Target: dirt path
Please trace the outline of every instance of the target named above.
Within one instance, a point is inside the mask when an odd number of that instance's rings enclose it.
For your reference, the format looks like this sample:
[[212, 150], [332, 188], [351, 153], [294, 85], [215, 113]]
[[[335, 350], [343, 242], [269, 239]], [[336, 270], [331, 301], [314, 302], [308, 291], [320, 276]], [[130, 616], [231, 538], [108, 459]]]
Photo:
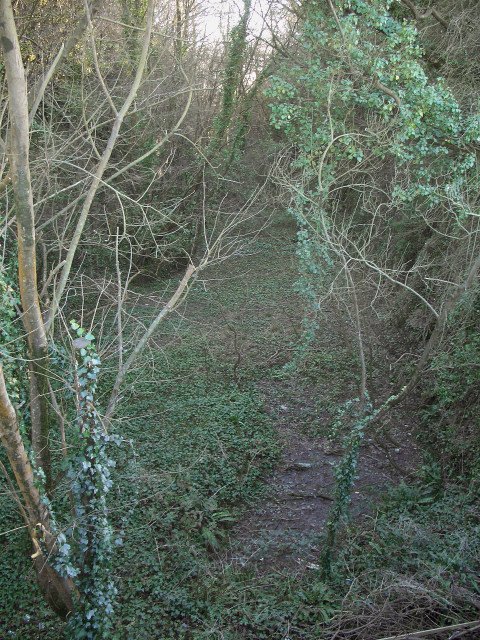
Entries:
[[[197, 333], [208, 336], [209, 350], [217, 350], [224, 361], [230, 364], [236, 382], [251, 371], [257, 381], [262, 370], [266, 376], [256, 384], [263, 405], [276, 426], [283, 452], [276, 470], [266, 481], [268, 497], [256, 508], [246, 513], [231, 532], [231, 546], [225, 561], [243, 566], [250, 565], [257, 571], [288, 567], [301, 570], [316, 563], [334, 492], [334, 469], [343, 454], [340, 444], [329, 442], [328, 433], [331, 416], [325, 405], [340, 404], [358, 393], [354, 376], [345, 372], [358, 369], [356, 347], [347, 318], [333, 306], [322, 315], [322, 328], [315, 339], [314, 360], [309, 365], [310, 377], [294, 376], [285, 380], [270, 379], [268, 372], [290, 361], [294, 350], [292, 346], [300, 337], [302, 319], [308, 311], [308, 306], [292, 289], [297, 276], [297, 265], [290, 236], [294, 236], [294, 228], [281, 229], [288, 239], [272, 237], [271, 243], [236, 260], [233, 270], [230, 264], [218, 265], [203, 285], [209, 296], [191, 294], [188, 301], [187, 314]], [[395, 465], [409, 471], [416, 468], [419, 458], [411, 428], [400, 410], [393, 418], [389, 429], [398, 444], [388, 443], [388, 455], [368, 435], [361, 449], [356, 483], [352, 493], [351, 518], [357, 518], [370, 512], [387, 486], [399, 483], [402, 478]], [[389, 359], [388, 354], [377, 352], [375, 391], [381, 402], [391, 394], [390, 381], [381, 373]], [[150, 296], [143, 293], [134, 299], [135, 305], [156, 306], [158, 294]], [[376, 340], [377, 326], [366, 327], [374, 353], [381, 343]], [[348, 355], [345, 362], [336, 360], [342, 353]], [[155, 338], [160, 346], [162, 336]]]
[[[233, 550], [229, 555], [229, 561], [244, 566], [249, 565], [258, 573], [276, 568], [281, 569], [285, 567], [300, 571], [317, 567], [319, 547], [328, 517], [335, 485], [334, 470], [343, 453], [341, 447], [331, 442], [327, 436], [329, 415], [327, 411], [318, 411], [317, 388], [299, 387], [288, 383], [262, 382], [258, 388], [267, 411], [276, 424], [283, 447], [283, 455], [276, 470], [267, 480], [269, 496], [255, 509], [247, 513], [232, 532]], [[402, 438], [402, 446], [395, 448], [389, 447], [388, 454], [368, 436], [361, 448], [358, 464], [358, 477], [352, 492], [351, 518], [355, 519], [371, 512], [386, 487], [398, 484], [403, 477], [390, 460], [406, 470], [413, 471], [419, 459], [419, 454], [411, 432], [404, 430], [400, 435], [397, 428], [396, 436]], [[314, 418], [317, 432], [324, 426], [324, 435], [309, 435], [308, 425]]]

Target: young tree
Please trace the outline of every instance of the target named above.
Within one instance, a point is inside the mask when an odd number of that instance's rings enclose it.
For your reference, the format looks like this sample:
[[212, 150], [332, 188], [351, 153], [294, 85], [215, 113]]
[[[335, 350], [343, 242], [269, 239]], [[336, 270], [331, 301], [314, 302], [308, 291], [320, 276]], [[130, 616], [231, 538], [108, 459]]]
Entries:
[[[180, 61], [168, 33], [175, 30], [175, 20], [161, 23], [154, 0], [135, 7], [129, 3], [111, 3], [99, 14], [97, 4], [84, 1], [84, 12], [71, 36], [29, 92], [11, 0], [0, 0], [0, 35], [8, 96], [8, 124], [3, 181], [6, 209], [3, 230], [4, 249], [0, 275], [0, 290], [4, 304], [0, 337], [0, 437], [12, 471], [1, 467], [24, 520], [33, 545], [32, 557], [41, 590], [50, 606], [61, 616], [68, 617], [71, 633], [93, 638], [108, 636], [115, 590], [107, 571], [113, 538], [107, 519], [106, 495], [111, 484], [107, 444], [116, 439], [108, 431], [126, 378], [161, 322], [178, 307], [197, 276], [207, 265], [232, 255], [244, 240], [239, 228], [252, 214], [252, 201], [234, 214], [209, 211], [210, 230], [206, 224], [207, 206], [196, 212], [203, 250], [193, 259], [185, 250], [185, 219], [178, 216], [179, 205], [171, 193], [165, 205], [159, 196], [164, 150], [183, 126], [182, 137], [187, 137], [186, 119], [195, 89], [182, 64], [187, 64], [186, 55]], [[97, 243], [116, 281], [114, 306], [110, 304], [98, 324], [102, 331], [107, 322], [114, 327], [111, 339], [116, 357], [113, 385], [101, 411], [95, 396], [100, 360], [93, 345], [94, 336], [76, 322], [76, 306], [71, 300], [70, 287], [84, 279], [76, 274], [86, 256], [83, 245]], [[172, 254], [186, 258], [187, 265], [175, 289], [140, 331], [125, 333], [125, 303], [137, 248], [142, 251], [147, 241], [153, 242], [160, 261], [172, 245]], [[70, 525], [59, 527], [55, 509], [59, 479], [66, 478], [71, 507]], [[129, 25], [136, 36], [127, 42], [125, 64], [118, 62], [117, 44], [126, 27], [120, 16], [129, 9]], [[64, 472], [55, 477], [60, 455], [51, 450], [54, 438], [61, 442]], [[109, 282], [99, 276], [97, 301], [109, 291]], [[165, 74], [162, 56], [175, 58], [171, 77]], [[22, 362], [28, 365], [28, 389], [21, 388]], [[66, 91], [60, 67], [67, 81], [72, 74], [77, 82]], [[14, 205], [9, 211], [9, 196], [13, 195]], [[111, 40], [104, 41], [109, 29]]]
[[[47, 402], [46, 404], [48, 372], [46, 331], [39, 304], [36, 271], [36, 246], [33, 199], [29, 165], [29, 118], [25, 77], [11, 2], [3, 1], [0, 6], [0, 36], [4, 57], [9, 95], [10, 128], [8, 144], [8, 154], [15, 205], [18, 234], [18, 251], [19, 281], [24, 323], [27, 335], [30, 366], [30, 394], [32, 425], [32, 441], [39, 466], [46, 469], [46, 490], [51, 490], [51, 481], [48, 436], [49, 422]], [[42, 499], [20, 430], [20, 426], [16, 412], [9, 397], [2, 369], [0, 367], [0, 435], [25, 505], [25, 514], [35, 551], [33, 556], [39, 584], [53, 610], [65, 615], [73, 610], [72, 579], [60, 575], [50, 560], [57, 552], [56, 542], [52, 530], [49, 509]], [[43, 538], [44, 548], [39, 543]]]
[[[9, 394], [9, 382], [0, 363], [0, 437], [12, 469], [22, 502], [20, 506], [33, 544], [33, 559], [39, 585], [49, 604], [59, 615], [66, 616], [75, 610], [74, 600], [89, 598], [85, 590], [79, 594], [73, 579], [80, 570], [84, 575], [94, 563], [96, 551], [89, 540], [84, 551], [81, 569], [66, 571], [62, 567], [62, 553], [68, 555], [69, 547], [63, 535], [60, 546], [50, 502], [54, 488], [50, 455], [50, 431], [54, 416], [49, 401], [51, 394], [51, 370], [48, 354], [56, 317], [68, 284], [73, 263], [91, 207], [119, 136], [122, 124], [138, 92], [147, 61], [153, 21], [154, 1], [150, 0], [135, 75], [128, 92], [119, 110], [112, 103], [113, 121], [108, 139], [92, 176], [64, 258], [53, 271], [59, 272], [59, 279], [49, 307], [42, 312], [37, 283], [37, 252], [38, 235], [35, 228], [34, 191], [30, 171], [30, 127], [47, 82], [39, 83], [30, 114], [25, 75], [12, 6], [8, 0], [0, 2], [0, 36], [4, 59], [8, 95], [9, 127], [7, 140], [8, 176], [11, 180], [17, 229], [18, 280], [22, 312], [21, 316], [28, 346], [30, 415], [31, 419], [31, 445], [35, 458], [33, 463], [29, 456], [30, 443], [25, 438], [25, 429]], [[164, 310], [164, 315], [172, 310], [195, 270], [190, 265], [177, 293]], [[98, 483], [92, 494], [83, 495], [83, 508], [93, 512], [93, 501], [98, 491], [107, 490]], [[92, 28], [90, 6], [85, 4], [86, 11], [81, 28]], [[83, 605], [83, 623], [95, 627]], [[87, 366], [92, 374], [96, 371], [96, 361], [91, 359]], [[112, 413], [118, 391], [116, 387], [108, 411]], [[52, 66], [54, 70], [65, 48], [63, 46]], [[91, 397], [77, 388], [79, 399]], [[93, 430], [85, 444], [87, 448], [94, 436]], [[9, 295], [12, 287], [5, 287], [4, 292]], [[127, 364], [119, 378], [126, 374]]]

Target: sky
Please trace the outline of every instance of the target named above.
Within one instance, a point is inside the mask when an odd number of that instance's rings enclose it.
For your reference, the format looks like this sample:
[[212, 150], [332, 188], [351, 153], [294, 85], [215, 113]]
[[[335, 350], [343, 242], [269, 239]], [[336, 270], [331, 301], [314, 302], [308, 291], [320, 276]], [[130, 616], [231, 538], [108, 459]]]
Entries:
[[[203, 15], [199, 17], [199, 27], [205, 29], [205, 35], [209, 41], [219, 40], [223, 39], [227, 30], [232, 28], [238, 21], [243, 10], [243, 0], [208, 0]], [[262, 16], [267, 13], [272, 2], [268, 0], [253, 0], [251, 14], [249, 22], [249, 30], [257, 35], [262, 28], [263, 22]]]

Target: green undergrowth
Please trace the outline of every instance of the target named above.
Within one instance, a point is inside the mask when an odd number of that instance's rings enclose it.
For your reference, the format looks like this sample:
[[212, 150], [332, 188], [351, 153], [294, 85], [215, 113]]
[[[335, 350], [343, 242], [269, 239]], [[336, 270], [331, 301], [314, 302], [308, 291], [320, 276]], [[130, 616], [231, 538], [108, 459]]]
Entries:
[[[117, 576], [119, 611], [117, 632], [120, 638], [259, 638], [282, 637], [291, 629], [305, 630], [324, 623], [333, 612], [334, 596], [318, 577], [302, 577], [293, 572], [273, 570], [261, 579], [253, 569], [226, 562], [231, 526], [243, 512], [265, 494], [264, 478], [275, 466], [281, 448], [275, 426], [263, 407], [255, 384], [269, 372], [268, 361], [280, 348], [289, 349], [295, 336], [293, 311], [295, 296], [284, 285], [285, 272], [291, 269], [291, 249], [267, 241], [255, 245], [241, 258], [238, 274], [215, 272], [224, 278], [220, 287], [208, 281], [189, 295], [185, 316], [175, 318], [164, 325], [149, 356], [128, 381], [130, 385], [119, 409], [116, 430], [125, 439], [115, 471], [117, 491], [110, 516], [124, 540], [114, 559], [114, 572]], [[271, 281], [265, 275], [266, 269], [277, 274]]]
[[212, 599], [209, 584], [217, 570], [214, 559], [227, 542], [229, 528], [243, 510], [264, 492], [263, 476], [271, 470], [279, 454], [279, 446], [275, 430], [253, 386], [247, 383], [240, 388], [232, 380], [230, 367], [206, 354], [201, 341], [187, 343], [185, 337], [158, 356], [149, 368], [156, 375], [143, 378], [137, 376], [120, 409], [121, 419], [116, 428], [125, 440], [115, 473], [118, 492], [114, 502], [125, 505], [125, 509], [111, 511], [116, 528], [123, 531], [124, 542], [114, 561], [118, 582], [121, 617], [118, 622], [118, 631], [121, 638], [176, 638], [190, 629], [204, 625], [218, 606]]
[[[31, 544], [25, 532], [25, 526], [17, 507], [8, 493], [2, 476], [0, 480], [0, 607], [0, 638], [7, 640], [24, 640], [28, 639], [57, 640], [61, 638], [62, 623], [43, 601], [39, 593], [30, 556], [32, 552]], [[5, 467], [7, 462], [6, 457], [1, 449], [0, 458]]]
[[[282, 639], [308, 640], [328, 638], [336, 628], [351, 629], [365, 624], [365, 638], [386, 636], [398, 630], [473, 619], [472, 599], [479, 597], [480, 515], [476, 490], [445, 484], [442, 467], [432, 460], [424, 466], [418, 481], [399, 487], [378, 500], [364, 519], [347, 522], [333, 551], [332, 576], [326, 581], [320, 571], [321, 533], [314, 540], [298, 535], [295, 544], [272, 531], [257, 532], [244, 542], [235, 537], [235, 522], [267, 494], [264, 480], [278, 462], [281, 446], [270, 406], [264, 408], [257, 384], [269, 382], [276, 406], [293, 401], [309, 437], [324, 437], [337, 420], [343, 424], [349, 416], [345, 398], [355, 397], [358, 384], [358, 363], [354, 350], [328, 326], [319, 329], [315, 344], [298, 357], [301, 320], [295, 313], [299, 301], [289, 286], [294, 280], [291, 247], [264, 240], [241, 259], [238, 272], [216, 271], [223, 284], [215, 289], [215, 278], [192, 291], [185, 311], [164, 324], [128, 381], [111, 428], [123, 439], [115, 454], [114, 484], [109, 496], [109, 519], [122, 545], [116, 546], [111, 569], [118, 589], [113, 639], [124, 640], [239, 640]], [[0, 515], [6, 535], [0, 536], [0, 638], [60, 640], [64, 624], [50, 613], [38, 594], [31, 565], [29, 545], [20, 528], [23, 524], [9, 496], [0, 494]], [[107, 360], [99, 382], [105, 398], [111, 385]], [[153, 311], [144, 304], [129, 309], [141, 320]], [[263, 562], [249, 551], [262, 547], [270, 560]], [[291, 563], [274, 562], [285, 555], [293, 559]], [[153, 283], [142, 292], [154, 295]], [[378, 619], [384, 620], [385, 627], [374, 628]], [[287, 365], [296, 356], [296, 367]]]
[[[314, 576], [298, 576], [289, 571], [274, 571], [261, 578], [252, 570], [221, 566], [215, 558], [198, 552], [195, 548], [186, 546], [184, 540], [172, 536], [166, 545], [159, 545], [158, 558], [134, 577], [127, 578], [129, 601], [122, 603], [122, 622], [119, 626], [121, 638], [175, 638], [183, 637], [199, 639], [212, 638], [238, 640], [242, 638], [282, 638], [289, 629], [304, 632], [327, 620], [334, 611], [335, 596], [323, 582]], [[145, 559], [140, 550], [140, 563]]]
[[341, 548], [333, 568], [334, 579], [338, 589], [348, 592], [344, 605], [345, 628], [373, 620], [381, 609], [385, 624], [398, 633], [403, 629], [421, 628], [422, 624], [433, 626], [447, 625], [475, 618], [480, 600], [480, 510], [478, 500], [478, 485], [467, 488], [456, 485], [443, 486], [432, 478], [432, 466], [425, 465], [421, 479], [411, 484], [402, 484], [386, 493], [372, 516], [368, 516], [361, 525], [352, 523], [344, 534]]

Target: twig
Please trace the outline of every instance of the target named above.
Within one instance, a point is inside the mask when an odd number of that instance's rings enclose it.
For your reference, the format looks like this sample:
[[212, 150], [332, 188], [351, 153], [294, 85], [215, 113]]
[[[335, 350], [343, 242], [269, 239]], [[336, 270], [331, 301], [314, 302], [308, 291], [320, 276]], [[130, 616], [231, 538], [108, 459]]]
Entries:
[[437, 319], [436, 325], [424, 350], [418, 361], [413, 374], [408, 383], [396, 394], [389, 398], [372, 418], [369, 425], [379, 424], [388, 412], [395, 406], [399, 404], [408, 396], [411, 391], [417, 384], [422, 375], [427, 362], [431, 353], [441, 340], [446, 325], [449, 318], [450, 312], [468, 290], [475, 279], [480, 269], [480, 252], [475, 261], [471, 267], [467, 277], [464, 282], [458, 285], [456, 289], [452, 294], [449, 300], [445, 303], [441, 313]]
[[54, 320], [69, 278], [73, 262], [94, 198], [101, 183], [103, 175], [108, 166], [113, 150], [118, 138], [122, 124], [138, 92], [147, 62], [151, 31], [153, 23], [154, 5], [153, 0], [149, 0], [146, 24], [146, 29], [135, 77], [122, 107], [118, 113], [113, 124], [107, 144], [95, 171], [69, 246], [65, 260], [65, 264], [62, 270], [57, 290], [53, 296], [45, 327], [47, 334], [52, 333]]
[[118, 343], [118, 369], [121, 370], [123, 366], [123, 305], [125, 291], [122, 291], [121, 273], [119, 259], [119, 228], [117, 227], [115, 239], [115, 264], [117, 279], [117, 321]]
[[29, 124], [32, 125], [35, 114], [40, 103], [43, 98], [46, 88], [50, 81], [53, 75], [60, 63], [63, 59], [64, 48], [64, 44], [62, 44], [58, 53], [49, 69], [43, 78], [35, 99], [29, 113]]
[[[87, 26], [87, 16], [84, 14], [78, 22], [74, 30], [66, 41], [62, 44], [56, 57], [50, 68], [45, 75], [40, 77], [36, 83], [34, 83], [28, 93], [28, 102], [29, 106], [33, 112], [33, 105], [38, 105], [41, 99], [51, 77], [58, 67], [60, 66], [77, 44], [82, 36]], [[101, 4], [101, 0], [94, 0], [90, 5], [90, 16], [97, 13]]]
[[175, 292], [170, 299], [156, 316], [134, 348], [129, 357], [118, 372], [115, 383], [112, 390], [104, 420], [106, 428], [108, 427], [115, 408], [122, 384], [133, 363], [142, 352], [148, 341], [158, 327], [167, 315], [172, 312], [183, 298], [184, 292], [188, 290], [190, 281], [198, 269], [191, 262], [184, 275]]
[[358, 302], [355, 285], [347, 262], [344, 256], [342, 256], [344, 265], [347, 283], [347, 287], [351, 288], [353, 303], [355, 314], [356, 333], [361, 369], [360, 401], [359, 406], [360, 411], [363, 412], [366, 400], [366, 381], [367, 377], [366, 368], [365, 357], [362, 334], [362, 329]]
[[458, 629], [465, 629], [474, 625], [473, 629], [468, 629], [468, 631], [478, 629], [479, 627], [480, 620], [476, 620], [471, 622], [452, 625], [407, 633], [393, 636], [385, 637], [376, 640], [409, 640], [415, 637], [425, 637], [446, 631], [454, 631]]
[[116, 108], [111, 95], [106, 85], [99, 65], [93, 29], [88, 2], [87, 0], [84, 0], [85, 15], [87, 19], [87, 22], [90, 34], [90, 45], [97, 77], [115, 118], [118, 118], [118, 112]]
[[449, 640], [456, 640], [464, 636], [468, 633], [479, 630], [480, 629], [480, 625], [473, 627], [461, 632], [455, 633], [454, 635], [449, 638]]
[[[47, 289], [50, 284], [52, 280], [52, 279], [64, 265], [65, 264], [65, 260], [64, 260], [55, 266], [51, 271], [43, 286], [40, 295], [39, 293], [39, 298], [43, 299], [42, 298], [46, 295]], [[46, 260], [45, 262], [45, 267], [46, 265]]]

